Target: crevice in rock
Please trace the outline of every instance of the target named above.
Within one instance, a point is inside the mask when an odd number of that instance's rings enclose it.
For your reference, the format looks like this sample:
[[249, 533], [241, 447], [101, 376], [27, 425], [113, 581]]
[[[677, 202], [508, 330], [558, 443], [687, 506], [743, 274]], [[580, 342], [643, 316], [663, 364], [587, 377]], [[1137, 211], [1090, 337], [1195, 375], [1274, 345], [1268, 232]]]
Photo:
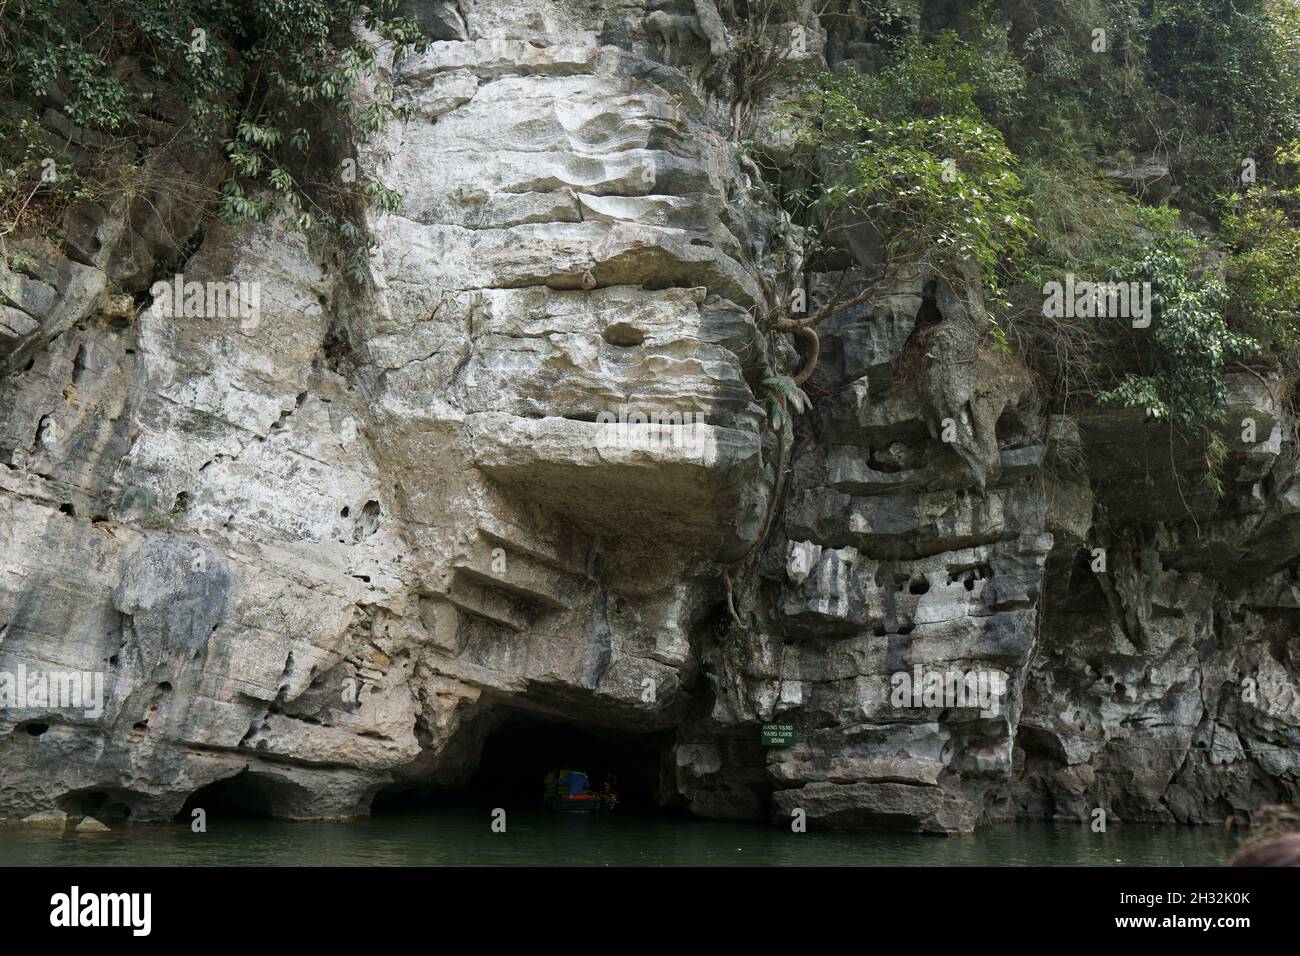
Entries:
[[354, 526], [352, 538], [354, 543], [359, 543], [372, 536], [378, 529], [382, 513], [381, 506], [377, 500], [372, 499], [366, 501], [362, 508]]

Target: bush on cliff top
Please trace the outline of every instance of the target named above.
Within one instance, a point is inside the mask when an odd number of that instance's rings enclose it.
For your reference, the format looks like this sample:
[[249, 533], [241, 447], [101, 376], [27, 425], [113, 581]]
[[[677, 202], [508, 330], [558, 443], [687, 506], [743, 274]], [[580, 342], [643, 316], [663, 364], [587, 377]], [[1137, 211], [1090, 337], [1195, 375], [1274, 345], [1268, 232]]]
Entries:
[[[974, 49], [950, 32], [932, 43], [912, 38], [901, 42], [879, 73], [819, 73], [808, 80], [792, 116], [812, 187], [805, 195], [799, 218], [810, 227], [809, 240], [842, 241], [835, 233], [867, 226], [881, 240], [884, 260], [895, 265], [923, 259], [954, 281], [960, 281], [962, 263], [973, 263], [986, 287], [997, 289], [1000, 263], [1022, 255], [1030, 227], [1015, 160], [997, 128], [985, 120], [973, 97], [979, 87], [963, 78], [963, 70], [977, 69]], [[1016, 83], [980, 66], [981, 73], [1004, 83], [1003, 93], [1013, 97]]]
[[[1083, 397], [1139, 407], [1191, 434], [1214, 421], [1227, 402], [1226, 369], [1267, 345], [1288, 364], [1300, 313], [1300, 202], [1284, 145], [1300, 132], [1300, 8], [1273, 0], [987, 0], [953, 15], [961, 36], [949, 29], [928, 39], [882, 30], [869, 38], [885, 51], [880, 69], [863, 76], [849, 68], [808, 81], [793, 110], [802, 146], [787, 205], [816, 242], [845, 245], [835, 231], [869, 227], [889, 262], [925, 256], [951, 276], [958, 262], [975, 263], [985, 284], [1006, 291], [994, 316], [1061, 392], [1061, 404]], [[1136, 341], [1137, 369], [1120, 367], [1109, 355], [1128, 340], [1092, 319], [1060, 321], [1043, 317], [1041, 285], [1071, 273], [1082, 279], [1153, 283], [1156, 317], [1152, 333]], [[1154, 152], [1170, 161], [1169, 201], [1222, 226], [1227, 248], [1226, 286], [1202, 268], [1211, 246], [1118, 188], [1105, 171]], [[1246, 157], [1266, 185], [1228, 196], [1239, 181]]]
[[[365, 141], [382, 125], [379, 105], [358, 105], [353, 92], [374, 66], [374, 48], [354, 36], [350, 26], [358, 20], [405, 51], [426, 42], [411, 21], [396, 15], [397, 0], [19, 0], [0, 5], [0, 95], [11, 102], [0, 116], [0, 229], [12, 231], [21, 215], [44, 211], [51, 226], [64, 202], [109, 192], [129, 171], [96, 166], [96, 158], [121, 164], [122, 151], [105, 147], [156, 140], [160, 129], [177, 144], [199, 146], [219, 140], [226, 166], [219, 196], [211, 197], [220, 215], [229, 220], [264, 219], [279, 211], [288, 229], [309, 229], [320, 223], [339, 225], [337, 213], [322, 196], [338, 169], [313, 173], [314, 167], [336, 164], [344, 140]], [[379, 182], [357, 183], [382, 208], [394, 208], [398, 197]], [[53, 106], [77, 127], [67, 143], [68, 130], [52, 131], [43, 109]]]

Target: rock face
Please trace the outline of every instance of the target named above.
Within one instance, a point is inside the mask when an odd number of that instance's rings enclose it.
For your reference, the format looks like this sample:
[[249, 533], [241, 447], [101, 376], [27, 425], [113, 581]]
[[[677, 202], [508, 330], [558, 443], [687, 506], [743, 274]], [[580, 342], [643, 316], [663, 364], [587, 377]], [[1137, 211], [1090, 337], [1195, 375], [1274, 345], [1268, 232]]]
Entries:
[[[1265, 379], [1241, 373], [1232, 416], [1256, 420], [1255, 439], [1231, 446], [1227, 497], [1199, 495], [1193, 455], [1122, 412], [1075, 421], [1045, 415], [1019, 362], [972, 345], [977, 309], [924, 275], [902, 278], [872, 303], [829, 319], [797, 442], [772, 430], [758, 393], [766, 364], [792, 347], [759, 331], [761, 253], [772, 217], [734, 143], [728, 67], [737, 27], [713, 2], [453, 3], [410, 4], [436, 43], [381, 75], [403, 113], [358, 160], [404, 195], [403, 211], [372, 220], [379, 244], [364, 293], [342, 279], [326, 253], [268, 224], [237, 229], [140, 215], [129, 197], [84, 211], [61, 249], [38, 237], [19, 238], [24, 270], [6, 275], [0, 340], [0, 675], [82, 673], [102, 678], [102, 706], [0, 705], [0, 820], [169, 820], [204, 786], [244, 774], [280, 818], [365, 815], [381, 790], [463, 787], [491, 733], [516, 712], [662, 738], [659, 797], [705, 816], [787, 819], [798, 808], [819, 825], [957, 831], [1016, 815], [1210, 822], [1299, 794], [1300, 491], [1290, 423]], [[150, 290], [177, 271], [187, 281], [256, 284], [256, 309], [208, 318], [162, 315]], [[921, 693], [930, 675], [957, 674], [979, 693], [957, 704]], [[780, 718], [796, 724], [794, 747], [764, 749], [758, 725]], [[822, 58], [826, 33], [809, 11], [803, 20], [807, 58]], [[156, 155], [150, 160], [204, 171], [204, 158]], [[725, 569], [745, 626], [727, 611]], [[755, 110], [770, 116], [780, 85]]]

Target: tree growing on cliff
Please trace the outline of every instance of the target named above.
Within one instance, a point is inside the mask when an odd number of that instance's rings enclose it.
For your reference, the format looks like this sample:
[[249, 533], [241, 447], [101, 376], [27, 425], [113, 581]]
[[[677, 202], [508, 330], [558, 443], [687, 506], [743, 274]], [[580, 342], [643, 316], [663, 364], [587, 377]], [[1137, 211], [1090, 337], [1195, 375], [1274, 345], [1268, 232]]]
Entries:
[[[993, 293], [993, 337], [1005, 332], [1064, 407], [1103, 400], [1142, 407], [1193, 437], [1226, 403], [1225, 371], [1263, 342], [1282, 363], [1294, 365], [1295, 289], [1294, 180], [1285, 149], [1300, 125], [1300, 7], [1277, 0], [1096, 0], [985, 0], [969, 9], [950, 11], [949, 24], [962, 32], [898, 33], [889, 22], [866, 26], [875, 68], [859, 73], [847, 60], [808, 81], [789, 109], [797, 146], [792, 160], [756, 157], [779, 203], [804, 239], [799, 256], [774, 243], [784, 275], [841, 269], [849, 248], [867, 270], [810, 315], [790, 308], [791, 288], [770, 283], [764, 326], [802, 339], [804, 356], [789, 384], [802, 385], [815, 367], [820, 345], [814, 327], [829, 316], [877, 296], [885, 276], [915, 262], [956, 284], [977, 284]], [[1060, 280], [1067, 272], [1102, 279], [1120, 270], [1154, 276], [1169, 290], [1151, 340], [1141, 345], [1144, 369], [1118, 369], [1114, 331], [1088, 321], [1044, 319], [1040, 292], [1045, 276]], [[1228, 249], [1224, 289], [1201, 274], [1210, 247], [1185, 235], [1188, 225], [1209, 233], [1220, 223]], [[1153, 245], [1148, 203], [1176, 205], [1185, 216]], [[1146, 164], [1163, 174], [1154, 194], [1122, 170]], [[1259, 180], [1243, 186], [1243, 168]]]
[[1010, 95], [1015, 88], [1014, 74], [1001, 76], [963, 40], [951, 31], [930, 42], [912, 36], [897, 43], [882, 69], [874, 73], [823, 71], [807, 79], [786, 120], [795, 132], [795, 158], [775, 185], [783, 204], [802, 229], [802, 248], [794, 264], [786, 263], [784, 273], [797, 276], [828, 249], [857, 240], [878, 252], [870, 278], [849, 293], [844, 284], [816, 311], [800, 316], [791, 307], [799, 292], [770, 285], [763, 326], [799, 335], [807, 345], [803, 367], [791, 377], [794, 385], [806, 383], [816, 366], [820, 345], [814, 327], [829, 317], [872, 299], [901, 268], [918, 265], [960, 289], [972, 284], [996, 293], [1002, 263], [1022, 256], [1031, 231], [1015, 158], [998, 130], [984, 119], [968, 76], [975, 71]]
[[[0, 91], [12, 102], [0, 117], [0, 231], [8, 233], [39, 216], [52, 233], [66, 204], [105, 195], [129, 180], [142, 153], [163, 144], [198, 150], [214, 147], [225, 166], [218, 193], [201, 200], [228, 221], [261, 220], [278, 213], [291, 231], [330, 226], [348, 234], [341, 193], [358, 192], [382, 209], [395, 208], [397, 195], [375, 180], [357, 176], [350, 183], [338, 174], [339, 160], [351, 143], [368, 141], [384, 122], [380, 104], [363, 102], [355, 94], [361, 81], [375, 70], [375, 48], [352, 31], [358, 22], [404, 51], [423, 47], [425, 40], [413, 22], [396, 14], [398, 0], [18, 0], [0, 5]], [[353, 226], [353, 237], [364, 248], [365, 236]]]

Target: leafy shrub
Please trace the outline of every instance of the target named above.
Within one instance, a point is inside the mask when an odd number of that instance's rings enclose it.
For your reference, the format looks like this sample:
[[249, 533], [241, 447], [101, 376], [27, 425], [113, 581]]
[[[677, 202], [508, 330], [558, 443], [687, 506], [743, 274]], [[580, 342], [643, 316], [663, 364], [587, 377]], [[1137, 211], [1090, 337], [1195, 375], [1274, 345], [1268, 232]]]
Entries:
[[1142, 340], [1141, 356], [1145, 372], [1125, 375], [1119, 385], [1098, 395], [1099, 402], [1140, 408], [1156, 420], [1168, 420], [1190, 435], [1196, 433], [1205, 423], [1217, 419], [1228, 399], [1225, 371], [1231, 363], [1256, 353], [1260, 347], [1253, 338], [1230, 330], [1224, 315], [1227, 293], [1222, 282], [1208, 271], [1198, 273], [1194, 264], [1206, 251], [1204, 243], [1188, 233], [1168, 229], [1153, 236], [1149, 248], [1130, 263], [1116, 267], [1108, 278], [1113, 282], [1150, 282], [1153, 290], [1151, 333]]
[[1015, 160], [997, 129], [985, 121], [975, 101], [976, 86], [962, 73], [977, 60], [969, 46], [950, 32], [931, 43], [911, 37], [899, 43], [881, 72], [866, 75], [855, 72], [818, 74], [806, 86], [796, 109], [798, 143], [806, 149], [816, 186], [807, 200], [814, 222], [847, 229], [866, 223], [882, 238], [887, 261], [897, 262], [927, 258], [932, 265], [956, 279], [963, 263], [974, 263], [987, 286], [996, 287], [999, 263], [1022, 253], [1029, 227]]
[[1051, 161], [1033, 159], [1026, 162], [1022, 172], [1033, 230], [1033, 241], [1023, 266], [1028, 281], [1034, 288], [1066, 271], [1086, 275], [1099, 275], [1108, 271], [1125, 256], [1136, 252], [1141, 242], [1139, 224], [1141, 214], [1137, 203], [1119, 190], [1080, 156], [1055, 158]]
[[[92, 185], [94, 173], [81, 149], [64, 149], [42, 124], [42, 107], [52, 102], [79, 130], [83, 142], [151, 142], [161, 123], [176, 126], [175, 141], [199, 146], [221, 141], [227, 167], [217, 211], [228, 220], [264, 219], [279, 210], [290, 230], [340, 224], [337, 213], [320, 204], [309, 171], [349, 140], [363, 143], [381, 127], [383, 114], [378, 104], [361, 105], [353, 93], [375, 64], [374, 47], [353, 35], [351, 25], [358, 21], [396, 45], [399, 53], [424, 46], [425, 40], [411, 21], [396, 15], [397, 0], [18, 0], [0, 5], [0, 93], [13, 102], [0, 119], [0, 198], [11, 220], [40, 191], [47, 200], [81, 198]], [[391, 208], [397, 197], [379, 183], [361, 182], [366, 194], [383, 208]], [[57, 184], [45, 184], [39, 174], [46, 155], [61, 160]], [[106, 187], [120, 181], [121, 171], [107, 170], [101, 178]]]
[[1151, 83], [1166, 104], [1168, 139], [1181, 142], [1180, 157], [1183, 177], [1190, 191], [1206, 201], [1235, 178], [1244, 157], [1266, 158], [1272, 144], [1284, 143], [1300, 134], [1300, 8], [1291, 0], [1152, 0], [1148, 22]]
[[1229, 198], [1223, 224], [1223, 237], [1229, 246], [1227, 277], [1230, 296], [1229, 314], [1235, 325], [1248, 330], [1284, 351], [1300, 350], [1300, 185], [1296, 184], [1295, 168], [1300, 162], [1300, 143], [1293, 143], [1290, 149], [1278, 150], [1277, 167], [1290, 173], [1282, 185], [1254, 186]]

